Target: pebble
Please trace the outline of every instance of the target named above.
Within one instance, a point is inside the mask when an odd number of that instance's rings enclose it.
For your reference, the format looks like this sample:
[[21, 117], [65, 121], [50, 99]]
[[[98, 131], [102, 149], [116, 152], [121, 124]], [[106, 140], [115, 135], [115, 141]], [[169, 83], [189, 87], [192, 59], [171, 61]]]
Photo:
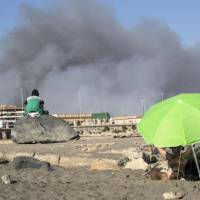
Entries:
[[119, 167], [125, 167], [128, 161], [129, 163], [130, 159], [127, 157], [120, 159], [117, 164]]
[[184, 194], [180, 192], [173, 192], [172, 191], [168, 192], [163, 193], [163, 195], [162, 195], [164, 199], [182, 199], [184, 196]]
[[11, 184], [12, 183], [10, 175], [5, 174], [5, 176], [4, 174], [1, 178], [3, 184]]

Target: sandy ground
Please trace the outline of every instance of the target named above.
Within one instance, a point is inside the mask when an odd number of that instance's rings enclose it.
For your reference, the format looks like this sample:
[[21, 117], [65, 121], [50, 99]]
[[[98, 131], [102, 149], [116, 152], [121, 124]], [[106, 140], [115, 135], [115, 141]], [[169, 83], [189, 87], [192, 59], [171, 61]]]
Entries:
[[48, 171], [45, 169], [28, 169], [14, 170], [12, 165], [0, 165], [0, 176], [6, 173], [11, 175], [12, 179], [18, 182], [8, 185], [0, 184], [0, 199], [4, 200], [7, 199], [34, 200], [47, 199], [51, 200], [72, 199], [114, 199], [146, 200], [144, 199], [152, 200], [163, 199], [162, 194], [169, 191], [180, 192], [185, 195], [182, 199], [192, 199], [196, 200], [199, 199], [200, 191], [200, 182], [172, 181], [152, 181], [142, 175], [143, 171], [122, 170], [113, 172], [111, 171], [102, 171], [88, 170], [83, 168], [65, 169], [58, 167], [54, 167], [54, 171]]
[[[130, 157], [134, 155], [138, 157], [141, 155], [136, 155], [139, 150], [140, 144], [141, 146], [143, 142], [142, 138], [137, 137], [135, 138], [124, 138], [102, 137], [81, 137], [81, 140], [74, 140], [67, 142], [63, 143], [45, 144], [16, 144], [9, 141], [0, 143], [0, 158], [5, 156], [10, 160], [17, 156], [25, 155], [26, 156], [30, 156], [40, 160], [51, 162], [51, 164], [58, 165], [62, 167], [74, 167], [81, 166], [86, 167], [89, 169], [97, 169], [101, 170], [105, 169], [117, 169], [117, 162], [126, 156]], [[135, 164], [130, 162], [129, 165], [134, 165]], [[131, 167], [137, 167], [137, 165]]]
[[[184, 195], [183, 199], [199, 199], [200, 193], [200, 182], [178, 181], [153, 181], [143, 175], [145, 171], [141, 170], [135, 170], [123, 168], [116, 169], [92, 170], [90, 164], [95, 160], [112, 160], [117, 161], [125, 156], [132, 157], [132, 166], [135, 167], [134, 163], [137, 164], [138, 160], [133, 158], [141, 154], [139, 153], [133, 156], [135, 150], [138, 150], [140, 145], [144, 144], [142, 138], [133, 138], [113, 139], [112, 137], [106, 138], [102, 137], [98, 138], [93, 137], [89, 138], [82, 138], [78, 141], [72, 141], [65, 143], [53, 144], [21, 145], [13, 144], [9, 141], [5, 141], [0, 144], [0, 152], [16, 154], [22, 152], [33, 153], [33, 155], [40, 154], [47, 154], [63, 156], [69, 158], [65, 168], [54, 166], [53, 165], [54, 171], [49, 171], [45, 168], [39, 169], [25, 169], [15, 170], [11, 162], [5, 165], [3, 164], [0, 165], [0, 178], [5, 174], [9, 174], [16, 183], [5, 185], [0, 180], [0, 199], [18, 199], [23, 200], [27, 199], [34, 200], [47, 199], [51, 200], [58, 199], [103, 199], [144, 200], [149, 199], [147, 200], [163, 199], [162, 194], [165, 192], [180, 192]], [[69, 165], [69, 161], [70, 163], [74, 157], [84, 158], [85, 162], [75, 165]], [[88, 157], [91, 162], [88, 162]]]

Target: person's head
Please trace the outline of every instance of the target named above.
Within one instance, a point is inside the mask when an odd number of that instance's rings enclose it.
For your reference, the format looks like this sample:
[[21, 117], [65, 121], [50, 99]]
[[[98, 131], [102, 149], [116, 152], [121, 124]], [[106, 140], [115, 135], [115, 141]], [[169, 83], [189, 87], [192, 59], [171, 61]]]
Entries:
[[39, 96], [39, 93], [37, 89], [33, 89], [32, 92], [32, 96]]

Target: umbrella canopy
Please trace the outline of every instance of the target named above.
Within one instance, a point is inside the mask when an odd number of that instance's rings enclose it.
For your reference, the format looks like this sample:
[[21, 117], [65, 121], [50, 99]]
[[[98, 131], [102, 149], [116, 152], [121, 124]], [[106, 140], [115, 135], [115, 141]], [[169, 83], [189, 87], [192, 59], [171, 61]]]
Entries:
[[200, 141], [200, 94], [181, 94], [174, 97], [170, 98], [155, 105], [151, 107], [137, 126], [139, 131], [144, 138], [147, 143], [152, 144], [158, 147], [172, 147], [190, 145]]

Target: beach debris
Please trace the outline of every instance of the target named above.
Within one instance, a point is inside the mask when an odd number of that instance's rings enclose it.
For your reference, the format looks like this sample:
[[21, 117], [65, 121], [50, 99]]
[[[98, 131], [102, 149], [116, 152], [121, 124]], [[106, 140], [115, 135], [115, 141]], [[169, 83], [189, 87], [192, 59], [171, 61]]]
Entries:
[[163, 193], [163, 195], [162, 195], [164, 199], [182, 199], [184, 196], [184, 194], [180, 192], [173, 192], [172, 191], [168, 192]]
[[[141, 149], [143, 152], [143, 159], [148, 165], [147, 169], [144, 171], [146, 171], [146, 175], [148, 175], [154, 180], [165, 179], [163, 180], [170, 179], [179, 179], [183, 178], [186, 180], [192, 180], [194, 181], [199, 180], [198, 172], [196, 169], [196, 165], [192, 155], [192, 151], [190, 147], [181, 147], [161, 148], [157, 148], [153, 146], [146, 146]], [[195, 152], [196, 150], [197, 158], [200, 154], [200, 147], [196, 146], [195, 147]]]
[[111, 171], [113, 172], [109, 172], [108, 175], [110, 177], [116, 174], [114, 173], [116, 172]]
[[120, 159], [117, 164], [119, 167], [125, 167], [126, 165], [130, 160], [128, 157], [123, 157], [125, 158]]
[[0, 164], [5, 164], [9, 163], [8, 159], [4, 158], [5, 157], [0, 157]]
[[25, 156], [20, 156], [15, 158], [14, 157], [13, 164], [14, 168], [17, 169], [32, 168], [37, 169], [44, 168], [48, 170], [49, 171], [53, 170], [52, 169], [50, 163], [42, 161], [40, 161], [31, 157]]
[[113, 138], [128, 138], [133, 137], [133, 134], [130, 134], [126, 135], [114, 135]]
[[1, 179], [3, 184], [11, 184], [12, 183], [10, 175], [6, 174], [2, 176]]
[[17, 120], [11, 134], [11, 136], [14, 142], [19, 143], [44, 143], [63, 142], [68, 141], [74, 139], [79, 139], [79, 133], [74, 131], [65, 121], [48, 115], [42, 115], [39, 117], [32, 117], [26, 116]]

